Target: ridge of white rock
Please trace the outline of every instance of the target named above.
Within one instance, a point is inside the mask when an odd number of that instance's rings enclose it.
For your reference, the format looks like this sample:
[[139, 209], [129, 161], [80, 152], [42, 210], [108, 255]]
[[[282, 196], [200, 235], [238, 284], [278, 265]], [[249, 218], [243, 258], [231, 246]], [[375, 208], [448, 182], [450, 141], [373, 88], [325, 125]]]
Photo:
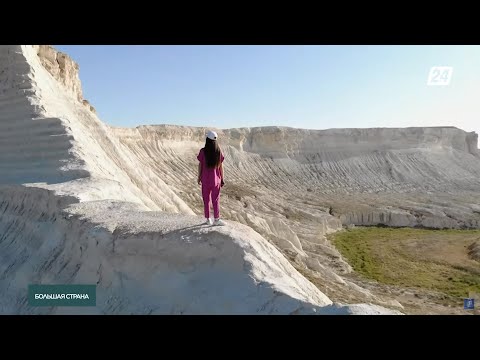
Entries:
[[[54, 195], [51, 191], [39, 188], [28, 188], [18, 185], [0, 185], [0, 225], [4, 230], [0, 239], [0, 314], [260, 314], [401, 314], [397, 311], [373, 305], [353, 305], [335, 304], [293, 268], [274, 246], [248, 227], [235, 223], [219, 228], [202, 226], [195, 216], [146, 211], [136, 204], [116, 201], [94, 201], [80, 202], [74, 197]], [[32, 283], [97, 284], [97, 306], [80, 308], [63, 307], [30, 307], [26, 300], [27, 286]]]
[[[5, 109], [0, 116], [0, 128], [4, 140], [0, 144], [0, 151], [3, 155], [0, 167], [0, 183], [44, 183], [46, 187], [64, 194], [76, 196], [83, 200], [103, 199], [107, 198], [138, 203], [152, 210], [163, 210], [193, 214], [186, 204], [165, 185], [161, 179], [152, 176], [150, 169], [143, 169], [128, 161], [131, 154], [122, 153], [116, 143], [116, 139], [109, 134], [109, 130], [84, 103], [78, 72], [78, 66], [64, 54], [58, 53], [50, 47], [40, 46], [1, 46], [0, 51], [0, 104]], [[59, 60], [58, 70], [54, 65]], [[62, 186], [66, 181], [70, 181], [67, 186]]]

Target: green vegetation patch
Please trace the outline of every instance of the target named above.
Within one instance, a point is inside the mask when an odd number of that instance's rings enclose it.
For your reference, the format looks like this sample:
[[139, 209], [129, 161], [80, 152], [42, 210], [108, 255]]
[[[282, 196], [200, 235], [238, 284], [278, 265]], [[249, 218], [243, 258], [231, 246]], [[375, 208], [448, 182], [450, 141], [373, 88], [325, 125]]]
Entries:
[[468, 297], [469, 292], [480, 293], [480, 264], [468, 255], [470, 245], [480, 239], [480, 230], [434, 230], [405, 228], [359, 227], [328, 235], [331, 241], [355, 270], [365, 277], [386, 284], [422, 288], [441, 292], [451, 297], [458, 298]]

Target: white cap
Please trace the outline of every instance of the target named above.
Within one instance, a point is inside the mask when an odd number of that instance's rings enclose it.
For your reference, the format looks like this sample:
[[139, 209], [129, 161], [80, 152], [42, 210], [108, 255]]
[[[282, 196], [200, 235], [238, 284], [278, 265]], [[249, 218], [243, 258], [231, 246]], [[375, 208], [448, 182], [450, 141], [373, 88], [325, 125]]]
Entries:
[[213, 131], [208, 131], [207, 135], [207, 139], [208, 138], [212, 140], [217, 140], [217, 133]]

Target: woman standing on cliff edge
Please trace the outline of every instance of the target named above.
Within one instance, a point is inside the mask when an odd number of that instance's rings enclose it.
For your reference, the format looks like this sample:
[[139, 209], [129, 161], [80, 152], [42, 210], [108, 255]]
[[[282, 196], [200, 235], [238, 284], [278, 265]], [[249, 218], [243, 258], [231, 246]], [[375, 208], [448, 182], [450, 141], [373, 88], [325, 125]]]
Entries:
[[204, 206], [204, 212], [206, 220], [205, 224], [212, 225], [212, 222], [210, 218], [210, 197], [213, 203], [214, 219], [213, 225], [226, 225], [220, 218], [219, 204], [220, 194], [220, 189], [224, 186], [223, 165], [224, 157], [220, 148], [217, 142], [217, 133], [213, 131], [208, 131], [204, 148], [200, 149], [197, 159], [199, 160], [197, 183], [202, 186], [202, 195]]

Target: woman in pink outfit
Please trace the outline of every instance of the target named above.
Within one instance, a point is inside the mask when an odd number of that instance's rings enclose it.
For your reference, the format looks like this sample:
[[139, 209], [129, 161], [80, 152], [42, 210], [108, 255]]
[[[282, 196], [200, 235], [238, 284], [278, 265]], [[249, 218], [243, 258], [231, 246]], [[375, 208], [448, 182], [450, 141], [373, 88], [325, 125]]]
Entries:
[[212, 225], [210, 217], [210, 202], [213, 202], [214, 220], [214, 225], [226, 225], [220, 218], [219, 204], [220, 194], [220, 189], [224, 186], [223, 165], [224, 157], [217, 141], [217, 133], [213, 131], [208, 131], [206, 138], [205, 147], [201, 149], [197, 157], [199, 161], [198, 170], [198, 184], [202, 186], [202, 194], [204, 205], [204, 212], [206, 220], [205, 224]]

